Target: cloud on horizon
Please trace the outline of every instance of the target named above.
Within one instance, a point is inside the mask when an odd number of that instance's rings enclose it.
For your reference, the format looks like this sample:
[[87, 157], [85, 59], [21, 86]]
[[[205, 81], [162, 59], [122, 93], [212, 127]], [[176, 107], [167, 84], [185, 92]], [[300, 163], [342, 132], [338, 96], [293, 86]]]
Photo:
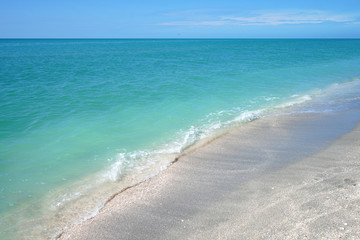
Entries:
[[288, 11], [254, 11], [249, 14], [245, 15], [215, 16], [208, 16], [203, 20], [194, 20], [188, 17], [188, 19], [182, 21], [178, 21], [164, 22], [157, 25], [174, 26], [219, 26], [228, 25], [251, 26], [273, 26], [285, 24], [318, 24], [326, 22], [347, 23], [355, 23], [358, 18], [352, 15], [335, 14], [323, 11], [317, 10], [292, 10]]

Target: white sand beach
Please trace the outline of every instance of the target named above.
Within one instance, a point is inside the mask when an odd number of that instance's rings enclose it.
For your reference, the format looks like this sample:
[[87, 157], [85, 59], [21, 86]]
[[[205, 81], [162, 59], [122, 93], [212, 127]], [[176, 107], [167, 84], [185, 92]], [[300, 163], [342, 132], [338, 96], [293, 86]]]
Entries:
[[60, 239], [254, 239], [360, 239], [360, 127], [358, 123], [360, 111], [356, 109], [345, 112], [318, 114], [286, 115], [268, 117], [245, 124], [237, 129], [182, 157], [170, 167], [156, 176], [119, 194], [111, 200], [97, 216], [60, 235]]

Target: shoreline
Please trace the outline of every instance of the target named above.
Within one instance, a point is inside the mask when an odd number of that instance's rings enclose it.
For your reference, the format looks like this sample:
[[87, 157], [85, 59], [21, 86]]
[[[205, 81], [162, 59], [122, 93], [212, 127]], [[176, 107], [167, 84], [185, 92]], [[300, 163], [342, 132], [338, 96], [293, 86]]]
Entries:
[[[265, 200], [276, 196], [262, 187], [271, 183], [282, 184], [281, 180], [287, 179], [290, 172], [299, 165], [303, 165], [306, 170], [300, 173], [305, 176], [309, 170], [310, 159], [326, 162], [326, 158], [317, 156], [328, 152], [342, 144], [344, 138], [350, 135], [358, 139], [360, 111], [356, 109], [345, 113], [319, 114], [305, 114], [297, 116], [274, 116], [262, 118], [247, 124], [223, 136], [192, 152], [180, 157], [178, 161], [160, 174], [139, 184], [122, 191], [111, 198], [98, 215], [76, 226], [71, 230], [57, 236], [61, 239], [95, 239], [100, 236], [104, 239], [143, 239], [150, 237], [156, 239], [201, 239], [208, 235], [224, 234], [231, 238], [229, 234], [240, 229], [252, 239], [259, 239], [251, 229], [233, 225], [250, 221], [252, 217], [250, 213], [256, 209], [251, 209], [254, 201], [269, 205], [267, 209], [273, 209]], [[278, 198], [288, 196], [291, 186], [280, 186], [282, 194], [276, 193]], [[228, 230], [214, 231], [219, 225]], [[346, 178], [352, 184], [356, 184], [358, 180]], [[231, 213], [241, 211], [241, 215], [237, 216]], [[267, 219], [271, 222], [275, 220], [270, 215]], [[254, 146], [261, 146], [260, 149], [250, 149]], [[309, 181], [308, 175], [301, 181]], [[356, 124], [357, 128], [347, 134]], [[274, 185], [269, 191], [279, 188]], [[263, 198], [252, 198], [254, 194]], [[279, 179], [270, 181], [268, 177]], [[342, 154], [340, 149], [337, 154]], [[240, 216], [244, 217], [239, 221]]]

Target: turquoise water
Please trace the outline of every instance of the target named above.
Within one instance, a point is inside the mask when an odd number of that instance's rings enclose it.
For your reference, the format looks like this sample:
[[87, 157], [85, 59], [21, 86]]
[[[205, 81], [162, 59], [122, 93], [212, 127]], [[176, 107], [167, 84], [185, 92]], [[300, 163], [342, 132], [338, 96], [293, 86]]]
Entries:
[[[360, 72], [360, 40], [152, 40], [135, 40], [0, 40], [0, 147], [0, 229], [4, 237], [11, 238], [10, 230], [22, 234], [35, 226], [41, 236], [50, 235], [60, 231], [65, 227], [45, 227], [44, 219], [54, 219], [53, 214], [61, 215], [66, 223], [74, 222], [73, 218], [67, 218], [66, 213], [80, 197], [86, 202], [93, 202], [82, 212], [76, 207], [81, 217], [106, 200], [108, 196], [129, 184], [133, 184], [155, 174], [169, 165], [175, 156], [194, 144], [234, 125], [254, 119], [274, 109], [310, 101], [326, 89], [350, 81], [353, 85], [345, 89], [352, 90], [350, 99], [356, 99]], [[94, 197], [105, 184], [109, 189]], [[330, 104], [322, 104], [323, 110], [331, 110]]]

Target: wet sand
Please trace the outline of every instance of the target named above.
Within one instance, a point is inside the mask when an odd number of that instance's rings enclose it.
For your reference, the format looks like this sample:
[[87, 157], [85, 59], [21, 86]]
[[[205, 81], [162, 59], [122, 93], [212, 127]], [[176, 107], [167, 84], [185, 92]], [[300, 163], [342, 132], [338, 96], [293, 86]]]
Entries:
[[248, 123], [200, 148], [182, 157], [170, 167], [158, 175], [117, 195], [102, 210], [97, 216], [62, 234], [60, 239], [254, 239], [360, 239], [360, 148], [360, 109], [344, 112], [317, 114], [287, 115], [267, 117]]

